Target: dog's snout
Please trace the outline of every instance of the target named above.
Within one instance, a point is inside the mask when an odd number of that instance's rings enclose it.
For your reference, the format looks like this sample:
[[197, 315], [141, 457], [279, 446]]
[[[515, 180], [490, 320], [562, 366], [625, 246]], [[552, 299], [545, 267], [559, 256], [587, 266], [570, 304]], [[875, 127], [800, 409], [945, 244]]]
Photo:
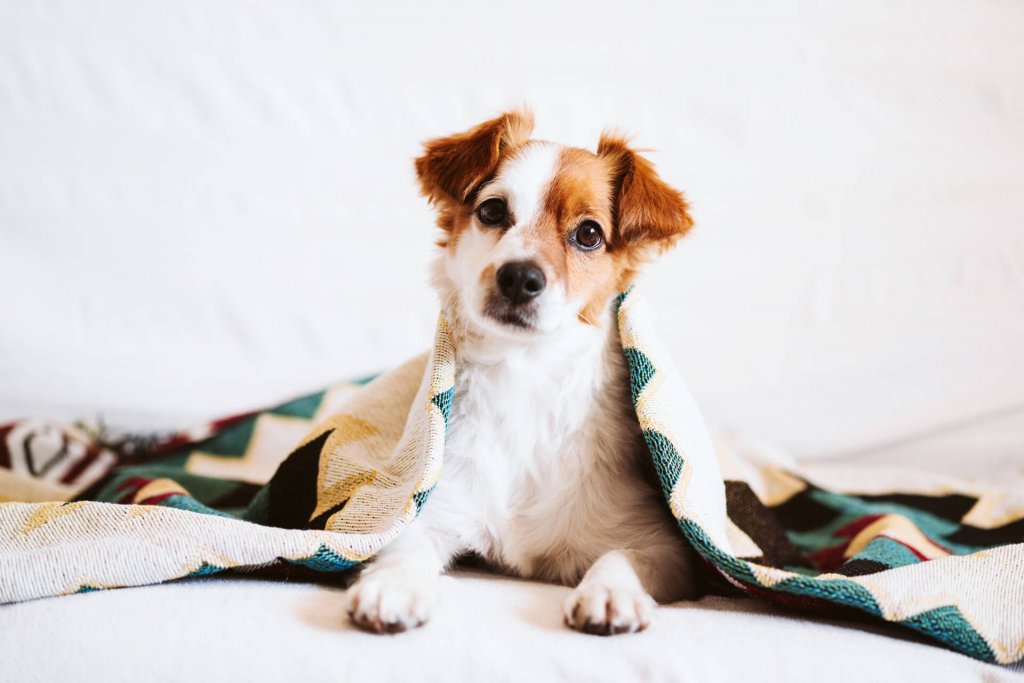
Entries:
[[513, 262], [505, 264], [498, 269], [496, 276], [498, 288], [502, 295], [510, 302], [514, 304], [524, 303], [535, 298], [542, 292], [546, 285], [546, 279], [541, 269], [531, 262]]

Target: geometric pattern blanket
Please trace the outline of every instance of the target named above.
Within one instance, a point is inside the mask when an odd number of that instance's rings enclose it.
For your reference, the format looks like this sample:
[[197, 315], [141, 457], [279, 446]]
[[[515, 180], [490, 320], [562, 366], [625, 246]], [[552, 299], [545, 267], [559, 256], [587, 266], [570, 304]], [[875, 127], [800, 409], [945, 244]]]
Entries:
[[[114, 438], [104, 431], [27, 420], [0, 427], [0, 604], [115, 587], [135, 586], [227, 571], [283, 571], [342, 572], [371, 558], [417, 516], [442, 472], [445, 437], [454, 394], [455, 355], [446, 320], [441, 315], [432, 350], [371, 381], [342, 384], [265, 411], [237, 416], [187, 432], [144, 438]], [[1009, 664], [1024, 660], [1024, 492], [995, 490], [972, 484], [922, 483], [924, 479], [869, 470], [828, 479], [794, 463], [714, 448], [696, 406], [658, 340], [641, 300], [631, 290], [615, 299], [615, 313], [631, 379], [632, 401], [667, 505], [711, 574], [748, 595], [804, 612], [893, 622], [944, 646], [987, 662]]]

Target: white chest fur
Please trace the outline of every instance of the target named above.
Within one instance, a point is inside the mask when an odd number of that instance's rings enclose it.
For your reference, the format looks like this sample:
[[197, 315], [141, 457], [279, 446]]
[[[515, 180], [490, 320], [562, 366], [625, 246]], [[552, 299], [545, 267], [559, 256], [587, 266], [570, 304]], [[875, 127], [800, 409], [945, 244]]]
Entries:
[[566, 582], [574, 581], [605, 551], [626, 546], [651, 533], [674, 533], [664, 523], [664, 511], [643, 472], [643, 444], [629, 398], [627, 370], [616, 333], [582, 325], [574, 335], [563, 335], [556, 342], [509, 351], [507, 347], [492, 356], [484, 345], [462, 344], [443, 475], [423, 514], [423, 521], [449, 540], [456, 550], [471, 550], [522, 575]]

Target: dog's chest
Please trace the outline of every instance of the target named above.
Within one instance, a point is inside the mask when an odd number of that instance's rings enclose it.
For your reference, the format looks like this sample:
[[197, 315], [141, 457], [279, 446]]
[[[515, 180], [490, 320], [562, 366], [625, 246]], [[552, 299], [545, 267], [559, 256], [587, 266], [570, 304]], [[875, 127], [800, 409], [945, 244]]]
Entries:
[[[559, 367], [523, 363], [459, 368], [443, 481], [447, 500], [460, 502], [446, 507], [459, 518], [462, 540], [471, 550], [522, 573], [557, 579], [570, 577], [592, 562], [602, 543], [596, 541], [620, 522], [608, 503], [635, 496], [641, 478], [630, 465], [640, 440], [628, 393], [627, 376], [621, 354], [600, 349], [590, 358], [577, 359], [577, 363]], [[553, 554], [561, 558], [552, 564]]]

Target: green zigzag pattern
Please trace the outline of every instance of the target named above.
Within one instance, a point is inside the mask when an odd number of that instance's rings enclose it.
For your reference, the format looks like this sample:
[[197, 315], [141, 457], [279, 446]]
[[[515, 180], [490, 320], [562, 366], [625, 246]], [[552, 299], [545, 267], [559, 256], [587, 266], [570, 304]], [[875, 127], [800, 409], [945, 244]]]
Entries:
[[291, 564], [301, 566], [319, 572], [336, 572], [343, 571], [357, 565], [359, 563], [345, 559], [326, 546], [321, 544], [315, 553], [309, 557], [296, 560], [286, 560]]
[[[771, 587], [763, 586], [753, 573], [748, 563], [723, 552], [711, 539], [703, 528], [690, 520], [679, 520], [679, 525], [686, 538], [702, 556], [720, 570], [739, 582], [773, 592], [820, 599], [859, 610], [881, 619], [882, 613], [874, 596], [867, 588], [853, 581], [841, 579], [820, 580], [814, 577], [800, 576], [785, 580]], [[897, 623], [928, 636], [951, 648], [984, 661], [995, 662], [995, 656], [988, 644], [963, 616], [956, 606], [951, 605], [934, 609]], [[644, 431], [644, 436], [666, 499], [670, 497], [685, 462], [672, 442], [661, 433], [649, 429]], [[635, 348], [626, 348], [624, 352], [630, 372], [630, 387], [634, 406], [656, 372], [656, 368], [647, 355]], [[631, 292], [627, 290], [616, 299], [616, 313]]]
[[996, 663], [996, 657], [990, 646], [966, 619], [956, 605], [947, 605], [930, 610], [904, 620], [899, 623], [938, 640], [950, 648], [964, 653], [978, 659], [992, 663]]

